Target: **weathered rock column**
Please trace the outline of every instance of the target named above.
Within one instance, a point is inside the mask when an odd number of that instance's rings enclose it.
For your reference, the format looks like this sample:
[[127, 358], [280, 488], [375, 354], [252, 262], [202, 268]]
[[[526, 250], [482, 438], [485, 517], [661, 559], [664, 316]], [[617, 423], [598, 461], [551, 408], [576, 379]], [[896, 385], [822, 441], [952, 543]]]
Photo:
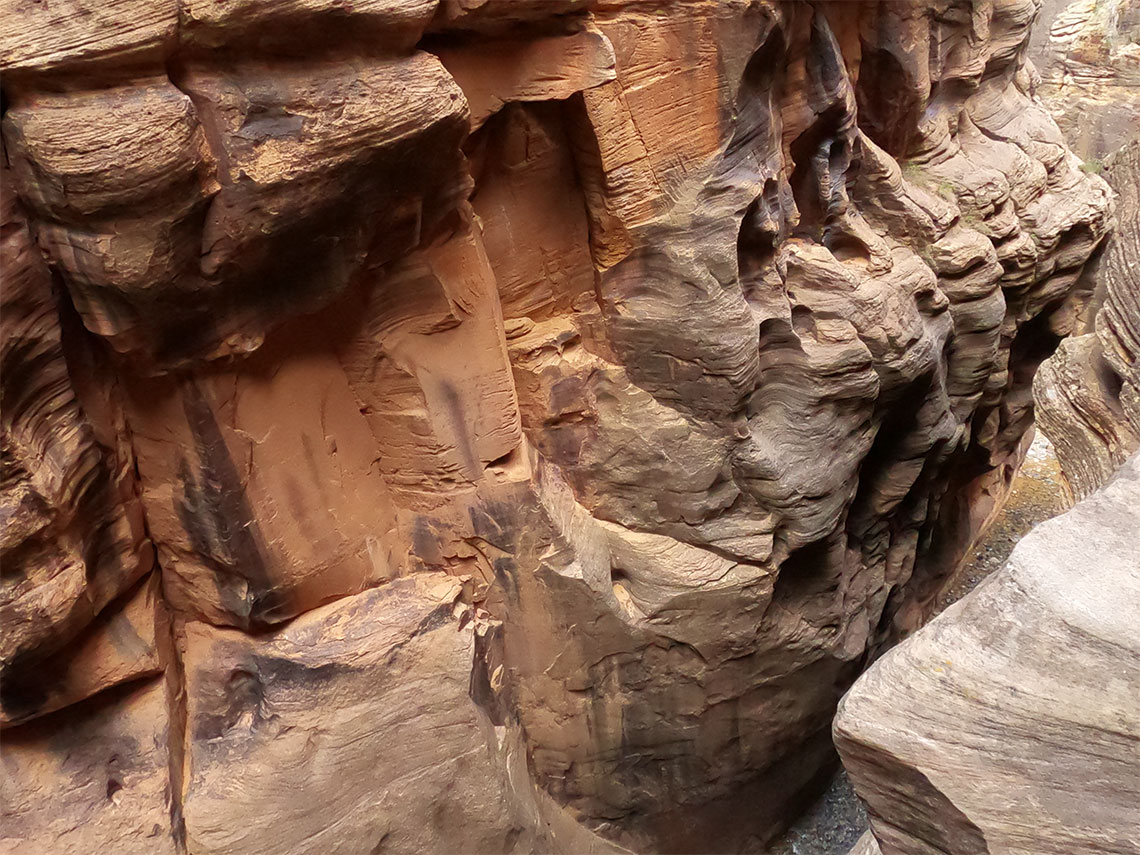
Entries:
[[1140, 138], [1110, 156], [1106, 163], [1106, 176], [1118, 195], [1119, 223], [1100, 261], [1093, 331], [1063, 341], [1055, 354], [1044, 362], [1034, 382], [1034, 397], [1039, 424], [1055, 446], [1070, 498], [1075, 501], [1088, 495], [1106, 481], [1128, 456], [1140, 448]]

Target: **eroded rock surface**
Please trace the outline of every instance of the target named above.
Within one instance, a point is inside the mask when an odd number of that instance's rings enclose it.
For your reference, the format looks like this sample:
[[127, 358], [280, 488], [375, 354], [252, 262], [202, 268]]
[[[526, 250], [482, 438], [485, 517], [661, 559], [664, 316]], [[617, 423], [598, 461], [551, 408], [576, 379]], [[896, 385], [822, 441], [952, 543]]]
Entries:
[[1042, 0], [1038, 23], [1030, 43], [1029, 55], [1039, 78], [1034, 89], [1055, 118], [1071, 147], [1085, 160], [1087, 170], [1100, 171], [1104, 157], [1136, 138], [1140, 124], [1140, 0]]
[[[0, 595], [0, 722], [12, 724], [80, 700], [97, 690], [158, 668], [154, 648], [154, 609], [160, 606], [152, 591], [127, 594], [152, 567], [152, 548], [146, 539], [128, 430], [116, 402], [118, 384], [93, 364], [84, 334], [72, 324], [64, 336], [50, 274], [10, 193], [11, 178], [5, 171], [2, 233], [4, 287], [0, 299], [0, 369], [2, 376], [0, 508], [3, 514], [2, 552], [3, 574]], [[148, 605], [134, 607], [141, 595]]]
[[[1063, 515], [1041, 524], [1018, 544], [1005, 568], [885, 656], [860, 678], [841, 704], [835, 726], [837, 745], [858, 793], [867, 804], [872, 830], [883, 855], [1006, 853], [1134, 853], [1140, 846], [1140, 637], [1135, 617], [1140, 607], [1140, 457], [1134, 456], [1107, 486]], [[865, 852], [875, 851], [872, 841], [864, 840]]]
[[1119, 196], [1120, 221], [1100, 263], [1092, 331], [1063, 341], [1057, 352], [1044, 363], [1033, 385], [1040, 424], [1056, 447], [1070, 499], [1081, 499], [1103, 484], [1130, 454], [1140, 448], [1140, 138], [1106, 159], [1106, 175]]
[[[117, 691], [162, 694], [164, 722], [137, 736], [135, 761], [167, 772], [165, 842], [191, 852], [736, 850], [759, 846], [827, 774], [833, 708], [868, 657], [927, 619], [943, 586], [1001, 500], [1024, 451], [1035, 368], [1074, 327], [1093, 290], [1085, 269], [1112, 224], [1111, 191], [1076, 159], [1031, 91], [1022, 56], [1037, 6], [1030, 0], [974, 0], [970, 4], [428, 0], [165, 3], [3, 2], [7, 163], [4, 248], [22, 277], [4, 319], [5, 598], [29, 605], [4, 667], [38, 676], [6, 718], [16, 734], [101, 734], [78, 700]], [[154, 830], [150, 798], [122, 802], [111, 827], [78, 802], [70, 837], [6, 796], [5, 811], [26, 817], [1, 845], [62, 854]], [[90, 470], [108, 471], [96, 500], [85, 499]], [[28, 760], [49, 747], [28, 735]]]

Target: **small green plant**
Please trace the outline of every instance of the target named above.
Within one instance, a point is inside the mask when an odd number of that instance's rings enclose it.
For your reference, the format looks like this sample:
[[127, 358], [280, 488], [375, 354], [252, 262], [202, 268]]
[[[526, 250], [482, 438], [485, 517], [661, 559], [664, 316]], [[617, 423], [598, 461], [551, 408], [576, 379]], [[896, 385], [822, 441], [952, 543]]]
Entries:
[[1084, 161], [1080, 168], [1086, 173], [1100, 175], [1103, 171], [1103, 164], [1100, 159], [1095, 158]]
[[980, 231], [984, 228], [984, 218], [979, 215], [974, 209], [968, 209], [961, 212], [960, 220], [963, 225], [969, 228]]
[[935, 183], [932, 176], [925, 171], [924, 167], [912, 162], [907, 162], [902, 165], [902, 176], [909, 183], [916, 184], [929, 191], [933, 191], [950, 201], [956, 201], [957, 195], [954, 185], [948, 181], [942, 180]]

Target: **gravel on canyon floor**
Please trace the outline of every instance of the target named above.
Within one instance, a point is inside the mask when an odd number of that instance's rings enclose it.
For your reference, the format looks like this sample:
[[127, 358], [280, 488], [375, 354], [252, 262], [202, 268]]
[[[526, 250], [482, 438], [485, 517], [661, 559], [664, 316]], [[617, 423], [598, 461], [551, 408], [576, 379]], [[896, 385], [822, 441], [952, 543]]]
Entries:
[[[980, 581], [1003, 565], [1017, 542], [1035, 525], [1065, 511], [1060, 471], [1052, 444], [1042, 433], [1038, 432], [1014, 481], [1007, 502], [968, 562], [940, 599], [940, 611], [973, 589]], [[766, 855], [845, 855], [867, 828], [866, 813], [844, 772], [840, 770], [832, 780], [827, 789], [796, 821], [784, 836], [766, 851]]]
[[766, 851], [768, 855], [845, 855], [858, 840], [867, 827], [867, 817], [863, 806], [857, 797], [845, 773], [841, 770], [837, 773], [826, 790], [793, 825], [780, 841]]

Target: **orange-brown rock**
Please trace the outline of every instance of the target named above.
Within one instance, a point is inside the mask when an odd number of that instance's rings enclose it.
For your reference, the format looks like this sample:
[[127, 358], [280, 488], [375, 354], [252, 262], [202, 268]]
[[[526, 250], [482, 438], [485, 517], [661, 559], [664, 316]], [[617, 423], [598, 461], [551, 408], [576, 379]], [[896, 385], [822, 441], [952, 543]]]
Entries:
[[[788, 818], [834, 760], [828, 725], [839, 697], [870, 657], [928, 618], [939, 591], [1001, 501], [1026, 445], [1034, 369], [1074, 327], [1092, 291], [1086, 267], [1112, 224], [1111, 191], [1082, 168], [1031, 91], [1022, 61], [1033, 1], [798, 3], [769, 0], [426, 0], [170, 2], [172, 24], [154, 9], [6, 0], [23, 30], [5, 34], [5, 145], [30, 229], [12, 251], [40, 273], [28, 317], [63, 318], [66, 361], [37, 361], [34, 347], [61, 349], [51, 322], [5, 342], [5, 431], [11, 396], [100, 432], [90, 457], [107, 461], [114, 489], [67, 517], [71, 528], [16, 528], [25, 597], [52, 602], [53, 554], [102, 544], [90, 521], [123, 519], [114, 566], [87, 573], [82, 620], [60, 605], [27, 618], [23, 646], [56, 671], [11, 719], [37, 793], [63, 785], [35, 762], [57, 728], [75, 740], [106, 726], [140, 731], [131, 761], [165, 772], [170, 803], [161, 843], [194, 852], [723, 851], [756, 848]], [[50, 817], [4, 793], [18, 843], [44, 853], [69, 820], [65, 851], [150, 835], [150, 776], [139, 773], [139, 800], [110, 819], [80, 799]], [[109, 651], [93, 617], [149, 628], [138, 656]], [[60, 466], [40, 441], [19, 460], [30, 479]], [[144, 727], [115, 704], [164, 688]], [[161, 581], [159, 602], [143, 580], [152, 547]], [[21, 508], [21, 480], [4, 477], [4, 501]], [[112, 718], [86, 725], [91, 703]]]
[[[197, 622], [187, 623], [182, 637], [187, 699], [187, 772], [183, 809], [190, 852], [242, 853], [368, 852], [372, 851], [467, 852], [509, 851], [513, 842], [533, 849], [539, 822], [523, 810], [529, 794], [512, 792], [512, 771], [517, 785], [527, 787], [525, 772], [510, 758], [511, 748], [470, 694], [471, 664], [481, 630], [472, 619], [471, 608], [457, 603], [461, 582], [441, 573], [426, 573], [378, 587], [313, 611], [270, 634], [255, 637]], [[278, 800], [283, 783], [291, 793], [278, 811], [264, 809]], [[313, 805], [335, 803], [336, 822]], [[236, 763], [248, 770], [238, 782], [231, 773]]]
[[80, 700], [103, 688], [158, 668], [154, 658], [154, 591], [148, 587], [147, 606], [136, 606], [139, 595], [121, 597], [152, 567], [152, 552], [135, 492], [133, 451], [116, 403], [117, 389], [111, 377], [98, 377], [76, 322], [63, 327], [69, 334], [65, 343], [49, 270], [32, 242], [5, 171], [1, 244], [4, 282], [0, 306], [0, 372], [2, 376], [0, 501], [3, 517], [0, 592], [0, 720], [5, 726]]
[[181, 737], [174, 724], [161, 678], [112, 688], [64, 710], [4, 733], [4, 774], [0, 781], [4, 820], [0, 828], [0, 851], [6, 853], [57, 853], [71, 855], [96, 851], [113, 851], [139, 855], [173, 855], [181, 850], [171, 801], [172, 743]]

